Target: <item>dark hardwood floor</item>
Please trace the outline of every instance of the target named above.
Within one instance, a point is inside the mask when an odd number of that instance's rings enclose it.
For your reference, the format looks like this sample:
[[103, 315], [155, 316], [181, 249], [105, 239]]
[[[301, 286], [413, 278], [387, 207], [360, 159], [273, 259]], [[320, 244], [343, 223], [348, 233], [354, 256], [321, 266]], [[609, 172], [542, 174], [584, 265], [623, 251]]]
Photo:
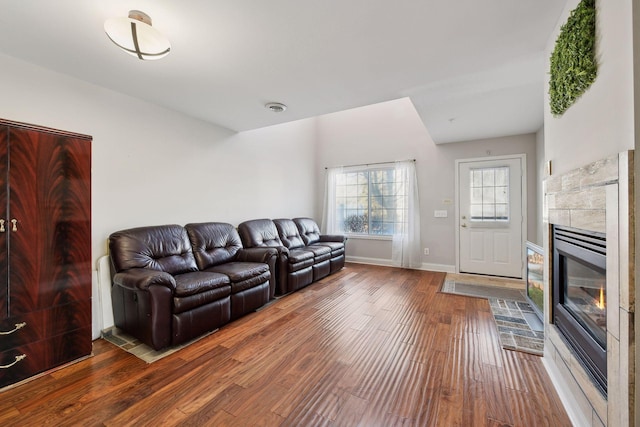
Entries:
[[153, 364], [147, 364], [102, 339], [95, 342], [93, 357], [0, 393], [0, 426], [50, 425], [117, 426], [203, 425], [222, 426], [396, 426], [569, 426], [570, 422], [545, 371], [539, 357], [501, 349], [487, 300], [438, 293], [445, 274], [349, 264], [344, 270], [276, 302]]

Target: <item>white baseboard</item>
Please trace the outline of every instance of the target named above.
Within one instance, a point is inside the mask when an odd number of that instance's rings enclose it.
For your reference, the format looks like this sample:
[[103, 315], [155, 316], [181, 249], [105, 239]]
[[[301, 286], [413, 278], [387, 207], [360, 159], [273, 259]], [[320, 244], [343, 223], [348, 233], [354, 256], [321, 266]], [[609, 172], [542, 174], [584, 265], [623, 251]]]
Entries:
[[573, 398], [572, 392], [566, 383], [559, 371], [559, 368], [551, 358], [546, 353], [542, 359], [543, 366], [544, 366], [561, 401], [570, 420], [574, 426], [584, 426], [591, 425], [591, 420], [584, 417], [584, 413]]
[[346, 256], [346, 262], [350, 262], [354, 263], [371, 265], [386, 266], [392, 267], [393, 265], [392, 261], [388, 259], [374, 258], [362, 257], [350, 256]]
[[[347, 256], [345, 261], [354, 263], [372, 265], [385, 266], [394, 267], [392, 260], [388, 259], [374, 258], [365, 257]], [[420, 270], [443, 272], [451, 273], [455, 273], [455, 266], [453, 265], [422, 263]]]
[[421, 270], [422, 270], [451, 273], [455, 273], [456, 271], [455, 265], [438, 264], [428, 263], [422, 263]]

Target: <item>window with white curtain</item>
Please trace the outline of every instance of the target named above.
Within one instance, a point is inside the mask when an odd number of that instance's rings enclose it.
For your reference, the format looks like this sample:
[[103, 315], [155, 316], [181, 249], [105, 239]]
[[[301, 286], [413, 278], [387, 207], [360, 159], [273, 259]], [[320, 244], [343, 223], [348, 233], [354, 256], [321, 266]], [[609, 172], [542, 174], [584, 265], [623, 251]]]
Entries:
[[343, 168], [327, 168], [323, 222], [323, 231], [328, 234], [342, 233], [356, 237], [365, 235], [390, 237], [392, 241], [392, 260], [394, 265], [410, 268], [421, 268], [420, 217], [417, 178], [414, 160], [379, 165]]
[[335, 177], [335, 213], [337, 220], [342, 222], [341, 227], [342, 231], [347, 234], [357, 234], [389, 236], [402, 232], [405, 223], [406, 209], [407, 185], [402, 176], [392, 167], [371, 169], [361, 168], [337, 173]]

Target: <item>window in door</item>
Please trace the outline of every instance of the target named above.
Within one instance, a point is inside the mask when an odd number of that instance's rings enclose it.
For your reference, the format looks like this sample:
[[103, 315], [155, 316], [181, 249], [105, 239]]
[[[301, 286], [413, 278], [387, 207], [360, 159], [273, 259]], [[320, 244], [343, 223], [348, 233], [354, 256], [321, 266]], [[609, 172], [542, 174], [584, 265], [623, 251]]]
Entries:
[[470, 171], [470, 211], [471, 221], [484, 222], [509, 222], [509, 166], [495, 167], [472, 169]]

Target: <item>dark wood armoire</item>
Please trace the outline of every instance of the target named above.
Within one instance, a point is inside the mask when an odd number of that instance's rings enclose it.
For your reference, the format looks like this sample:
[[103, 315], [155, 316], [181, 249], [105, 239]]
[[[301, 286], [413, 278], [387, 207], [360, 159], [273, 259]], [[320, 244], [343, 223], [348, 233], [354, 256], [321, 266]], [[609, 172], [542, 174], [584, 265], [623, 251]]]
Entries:
[[92, 350], [91, 305], [91, 137], [0, 119], [0, 388], [9, 385], [90, 354]]

